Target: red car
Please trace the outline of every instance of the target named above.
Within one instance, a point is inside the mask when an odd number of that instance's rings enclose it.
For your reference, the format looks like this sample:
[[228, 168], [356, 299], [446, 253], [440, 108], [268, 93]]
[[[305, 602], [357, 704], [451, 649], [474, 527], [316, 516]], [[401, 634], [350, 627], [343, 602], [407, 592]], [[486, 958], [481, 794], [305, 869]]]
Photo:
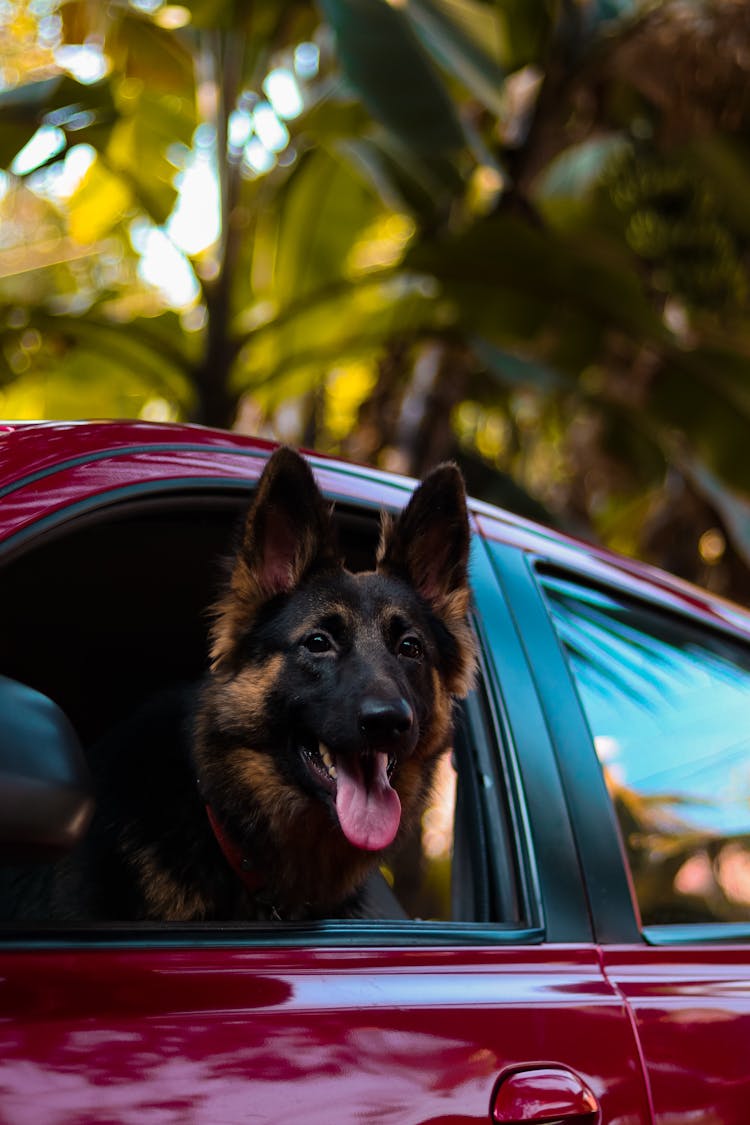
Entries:
[[[474, 624], [482, 652], [480, 682], [459, 716], [455, 748], [413, 847], [385, 875], [400, 906], [391, 920], [267, 925], [129, 925], [57, 928], [16, 920], [3, 923], [0, 952], [0, 1121], [19, 1125], [291, 1122], [471, 1125], [490, 1121], [642, 1125], [747, 1125], [750, 1100], [750, 617], [656, 571], [571, 541], [480, 503], [473, 503]], [[268, 443], [201, 428], [122, 423], [6, 425], [0, 433], [0, 848], [5, 864], [48, 863], [79, 835], [89, 806], [80, 752], [150, 692], [200, 675], [205, 662], [205, 608], [213, 599], [219, 558], [270, 451]], [[355, 553], [371, 551], [380, 510], [402, 507], [413, 482], [312, 455], [310, 460]]]

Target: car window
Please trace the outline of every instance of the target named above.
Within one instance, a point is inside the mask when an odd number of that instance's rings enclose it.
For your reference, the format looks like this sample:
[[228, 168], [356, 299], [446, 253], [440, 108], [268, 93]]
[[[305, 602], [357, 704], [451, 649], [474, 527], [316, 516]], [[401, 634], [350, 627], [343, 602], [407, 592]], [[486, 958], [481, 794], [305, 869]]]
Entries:
[[[169, 694], [173, 685], [195, 684], [206, 666], [206, 610], [214, 598], [222, 558], [247, 499], [230, 497], [218, 504], [212, 495], [206, 502], [194, 498], [168, 507], [138, 503], [39, 543], [2, 567], [0, 606], [6, 627], [0, 636], [0, 673], [39, 691], [59, 705], [76, 730], [93, 769], [97, 745], [136, 711]], [[487, 813], [476, 785], [476, 738], [473, 723], [461, 708], [454, 747], [442, 759], [427, 807], [407, 844], [380, 869], [383, 879], [374, 897], [373, 914], [380, 917], [473, 922], [498, 921], [490, 892], [485, 840], [479, 829]], [[352, 569], [371, 567], [379, 532], [377, 513], [346, 511], [341, 516], [341, 537]], [[483, 694], [476, 693], [474, 712], [487, 706]], [[33, 607], [35, 631], [28, 630], [29, 607]], [[8, 872], [0, 878], [0, 892], [8, 881]], [[33, 919], [44, 922], [43, 908]]]
[[430, 799], [412, 839], [390, 862], [382, 865], [381, 872], [408, 916], [415, 918], [439, 920], [451, 920], [454, 916], [451, 891], [458, 777], [455, 756], [447, 754], [441, 760]]
[[562, 578], [545, 576], [543, 581], [548, 603], [590, 728], [594, 746], [614, 803], [643, 925], [750, 921], [750, 651], [739, 643], [671, 615]]

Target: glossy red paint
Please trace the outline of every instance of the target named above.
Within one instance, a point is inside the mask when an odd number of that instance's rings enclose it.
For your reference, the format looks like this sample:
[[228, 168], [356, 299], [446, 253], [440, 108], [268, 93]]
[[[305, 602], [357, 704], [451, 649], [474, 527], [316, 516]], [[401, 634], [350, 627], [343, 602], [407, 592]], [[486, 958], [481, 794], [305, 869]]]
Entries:
[[269, 451], [274, 443], [197, 426], [147, 423], [143, 422], [96, 421], [92, 422], [60, 422], [6, 423], [0, 431], [0, 482], [4, 486], [33, 472], [47, 470], [70, 460], [89, 459], [103, 452], [115, 452], [135, 446], [186, 445], [194, 444], [202, 448], [218, 447]]
[[750, 1068], [748, 1064], [748, 1045], [750, 1041], [750, 946], [691, 946], [677, 948], [605, 947], [602, 960], [608, 977], [623, 995], [633, 1012], [652, 1092], [655, 1125], [671, 1125], [675, 1122], [715, 1122], [724, 1125], [747, 1125], [750, 1102]]
[[[149, 425], [92, 423], [64, 426], [60, 435], [50, 426], [35, 426], [0, 437], [0, 539], [5, 539], [59, 513], [75, 514], [75, 506], [93, 506], [117, 501], [132, 486], [175, 486], [192, 482], [254, 485], [272, 446], [268, 443], [228, 436], [225, 443], [220, 433], [193, 427], [154, 427]], [[333, 460], [313, 457], [319, 483], [340, 501], [354, 501], [377, 509], [384, 505], [402, 506], [408, 494], [406, 483]], [[75, 438], [79, 432], [83, 440], [79, 446]]]
[[[602, 1121], [645, 1125], [649, 1120], [634, 1038], [621, 1001], [602, 976], [594, 948], [547, 949], [521, 946], [501, 949], [356, 949], [90, 950], [4, 953], [0, 994], [0, 1119], [20, 1125], [66, 1125], [81, 1122], [274, 1122], [299, 1119], [313, 1125], [344, 1125], [365, 1119], [391, 1125], [468, 1125], [489, 1122], [495, 1081], [502, 1072], [523, 1066], [564, 1068], [592, 1090], [602, 1106]], [[559, 1105], [559, 1090], [551, 1090], [550, 1105]]]
[[[94, 463], [103, 456], [118, 459], [129, 454], [163, 455], [167, 464], [195, 454], [237, 453], [240, 465], [247, 456], [267, 457], [277, 444], [267, 440], [199, 426], [138, 422], [96, 421], [60, 423], [18, 423], [0, 428], [0, 488], [5, 489], [33, 474], [46, 474], [72, 463]], [[381, 486], [409, 488], [408, 480], [377, 470], [365, 469], [334, 458], [310, 453], [313, 463], [330, 466], [360, 481], [360, 495], [363, 500], [379, 495]], [[106, 489], [106, 472], [100, 479], [100, 486]]]

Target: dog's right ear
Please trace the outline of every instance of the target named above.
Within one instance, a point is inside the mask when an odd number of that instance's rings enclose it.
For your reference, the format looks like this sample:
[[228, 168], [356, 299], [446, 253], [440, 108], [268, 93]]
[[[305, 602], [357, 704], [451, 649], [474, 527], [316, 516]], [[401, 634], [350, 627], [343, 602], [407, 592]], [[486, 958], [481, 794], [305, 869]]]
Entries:
[[228, 591], [216, 606], [211, 656], [214, 667], [222, 663], [233, 651], [238, 640], [247, 630], [260, 606], [274, 596], [290, 591], [313, 569], [333, 568], [340, 565], [329, 508], [315, 482], [311, 469], [303, 457], [290, 448], [282, 447], [273, 454], [262, 473], [254, 499], [247, 516], [240, 547], [234, 562]]

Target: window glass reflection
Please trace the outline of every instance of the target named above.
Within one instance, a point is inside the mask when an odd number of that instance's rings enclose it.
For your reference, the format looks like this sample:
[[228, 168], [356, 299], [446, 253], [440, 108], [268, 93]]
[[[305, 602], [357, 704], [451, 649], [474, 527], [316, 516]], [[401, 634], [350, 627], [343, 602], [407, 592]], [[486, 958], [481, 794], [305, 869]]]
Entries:
[[718, 635], [698, 630], [689, 624], [559, 578], [544, 578], [550, 608], [572, 672], [617, 814], [644, 924], [750, 920], [750, 652]]

